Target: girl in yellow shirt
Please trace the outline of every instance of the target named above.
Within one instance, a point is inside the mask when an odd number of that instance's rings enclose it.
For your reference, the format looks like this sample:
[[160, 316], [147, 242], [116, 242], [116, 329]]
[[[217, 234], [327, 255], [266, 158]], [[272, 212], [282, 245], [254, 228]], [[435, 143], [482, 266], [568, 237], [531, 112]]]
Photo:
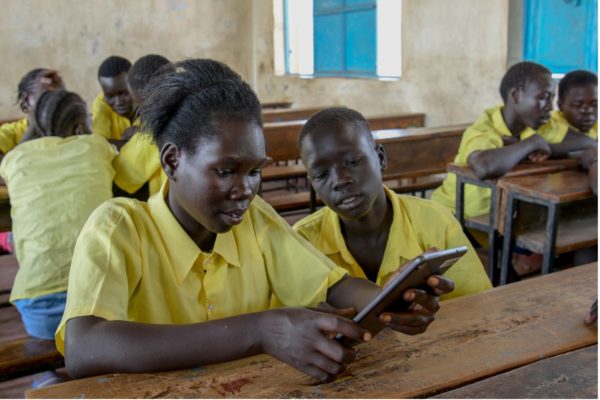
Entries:
[[[67, 370], [75, 377], [115, 372], [142, 372], [186, 368], [227, 361], [265, 352], [321, 380], [328, 380], [345, 369], [355, 356], [354, 350], [332, 339], [331, 333], [339, 332], [358, 342], [370, 339], [368, 332], [344, 317], [304, 308], [268, 309], [273, 294], [287, 307], [313, 307], [324, 301], [339, 309], [363, 307], [380, 289], [368, 280], [346, 277], [344, 272], [297, 235], [256, 193], [259, 189], [261, 168], [267, 163], [261, 119], [261, 108], [256, 94], [238, 75], [222, 63], [210, 60], [187, 60], [173, 65], [150, 83], [147, 99], [139, 112], [144, 126], [151, 132], [160, 151], [161, 164], [168, 178], [162, 189], [146, 203], [131, 199], [117, 199], [106, 202], [92, 214], [78, 239], [70, 273], [67, 306], [56, 336], [58, 349], [64, 351]], [[438, 308], [437, 297], [412, 288], [403, 295], [419, 306], [408, 312], [384, 312], [379, 318], [394, 329], [412, 334], [424, 331]], [[429, 282], [438, 295], [451, 291], [453, 281], [434, 275]]]

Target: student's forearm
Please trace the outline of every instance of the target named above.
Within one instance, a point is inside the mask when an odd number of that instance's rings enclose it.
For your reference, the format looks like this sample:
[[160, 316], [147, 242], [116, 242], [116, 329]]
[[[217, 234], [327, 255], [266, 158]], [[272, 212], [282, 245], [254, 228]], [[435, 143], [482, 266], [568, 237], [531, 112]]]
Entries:
[[485, 150], [472, 153], [468, 158], [467, 162], [479, 179], [491, 179], [501, 177], [513, 168], [517, 164], [531, 153], [537, 149], [527, 140], [510, 145], [496, 149]]
[[576, 132], [572, 130], [569, 130], [566, 135], [562, 142], [555, 144], [549, 144], [552, 151], [552, 158], [566, 158], [569, 152], [583, 150], [590, 147], [596, 146], [596, 142], [591, 138], [579, 132]]
[[366, 279], [354, 278], [346, 276], [329, 289], [327, 297], [327, 303], [337, 308], [344, 308], [353, 307], [357, 312], [363, 309], [381, 290], [382, 289], [372, 282]]
[[108, 321], [95, 317], [78, 317], [68, 321], [65, 348], [65, 362], [69, 374], [75, 378], [117, 372], [148, 372], [187, 368], [227, 361], [261, 353], [261, 336], [259, 319], [261, 312], [196, 324], [170, 325], [146, 324], [122, 321]]

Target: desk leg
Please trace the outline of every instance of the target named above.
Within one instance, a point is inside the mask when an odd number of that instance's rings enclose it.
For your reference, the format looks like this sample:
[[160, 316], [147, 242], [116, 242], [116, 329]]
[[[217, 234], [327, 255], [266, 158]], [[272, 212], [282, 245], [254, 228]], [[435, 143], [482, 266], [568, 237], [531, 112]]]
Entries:
[[490, 200], [491, 198], [490, 210], [489, 225], [487, 233], [488, 233], [488, 276], [493, 285], [498, 284], [497, 257], [498, 236], [495, 228], [496, 222], [496, 201], [495, 203], [496, 190], [495, 186], [491, 188], [491, 193]]
[[548, 211], [546, 229], [546, 236], [544, 246], [542, 270], [542, 275], [552, 272], [553, 268], [557, 233], [560, 210], [557, 204], [552, 203], [548, 207]]
[[460, 176], [456, 174], [456, 195], [455, 214], [462, 228], [466, 229], [464, 225], [464, 190], [465, 184]]
[[504, 232], [500, 278], [499, 286], [507, 283], [509, 267], [511, 269], [512, 241], [512, 225], [515, 200], [512, 193], [509, 193], [507, 197], [507, 202], [505, 215]]

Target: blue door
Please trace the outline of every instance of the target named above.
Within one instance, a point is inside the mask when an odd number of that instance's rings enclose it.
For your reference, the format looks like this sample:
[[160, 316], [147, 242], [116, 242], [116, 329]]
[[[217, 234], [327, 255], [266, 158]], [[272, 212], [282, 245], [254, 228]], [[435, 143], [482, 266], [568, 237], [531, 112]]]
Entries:
[[525, 0], [524, 27], [524, 59], [540, 63], [546, 66], [554, 73], [565, 73], [577, 69], [585, 69], [597, 72], [597, 12], [598, 4], [597, 0]]

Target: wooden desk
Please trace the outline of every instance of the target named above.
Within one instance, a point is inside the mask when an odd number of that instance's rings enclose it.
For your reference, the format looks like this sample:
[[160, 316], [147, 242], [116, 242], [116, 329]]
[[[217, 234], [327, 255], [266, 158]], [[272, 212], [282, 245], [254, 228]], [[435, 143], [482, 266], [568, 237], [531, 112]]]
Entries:
[[[566, 221], [560, 221], [560, 210], [565, 206], [595, 198], [589, 186], [587, 173], [579, 170], [568, 170], [549, 174], [525, 176], [499, 180], [498, 186], [506, 193], [506, 205], [500, 218], [504, 219], [504, 234], [500, 278], [501, 284], [506, 282], [514, 241], [518, 246], [543, 254], [542, 274], [546, 274], [552, 271], [555, 255], [597, 245], [597, 205], [595, 200], [589, 214]], [[520, 232], [514, 232], [513, 228], [517, 223], [513, 218], [518, 202], [538, 205], [547, 208], [546, 223], [542, 225], [538, 224], [531, 227], [526, 227]], [[526, 217], [535, 222], [540, 222], [527, 213], [522, 213]]]
[[423, 397], [442, 392], [537, 361], [597, 343], [597, 329], [585, 326], [582, 321], [585, 313], [597, 296], [597, 263], [495, 288], [480, 294], [446, 301], [428, 331], [422, 335], [408, 336], [386, 329], [370, 342], [359, 346], [359, 359], [349, 367], [348, 371], [334, 382], [326, 384], [315, 384], [309, 377], [266, 355], [190, 370], [145, 374], [113, 374], [79, 380], [27, 392], [28, 398], [82, 398], [179, 397], [214, 398], [227, 397], [260, 398], [319, 397], [390, 398]]
[[288, 101], [280, 101], [276, 102], [273, 102], [261, 103], [262, 110], [267, 109], [279, 109], [283, 108], [284, 109], [289, 108], [291, 107], [293, 103]]
[[0, 255], [0, 308], [3, 307], [9, 306], [9, 297], [18, 268], [18, 263], [14, 255]]
[[[497, 284], [499, 280], [497, 272], [497, 260], [499, 233], [498, 222], [503, 222], [498, 213], [504, 203], [501, 195], [498, 194], [497, 185], [498, 179], [480, 180], [469, 166], [450, 163], [447, 167], [447, 171], [456, 175], [456, 191], [455, 216], [464, 228], [469, 228], [488, 233], [488, 258], [487, 273], [493, 284]], [[519, 164], [500, 179], [509, 179], [515, 177], [538, 174], [545, 174], [568, 169], [577, 168], [577, 160], [573, 159], [549, 160], [538, 163], [526, 161]], [[490, 210], [488, 214], [466, 218], [464, 214], [464, 194], [466, 183], [490, 189]]]
[[277, 109], [272, 109], [263, 111], [262, 114], [263, 123], [283, 122], [288, 121], [292, 121], [305, 120], [309, 119], [312, 115], [328, 107], [322, 106], [324, 107], [297, 108]]

